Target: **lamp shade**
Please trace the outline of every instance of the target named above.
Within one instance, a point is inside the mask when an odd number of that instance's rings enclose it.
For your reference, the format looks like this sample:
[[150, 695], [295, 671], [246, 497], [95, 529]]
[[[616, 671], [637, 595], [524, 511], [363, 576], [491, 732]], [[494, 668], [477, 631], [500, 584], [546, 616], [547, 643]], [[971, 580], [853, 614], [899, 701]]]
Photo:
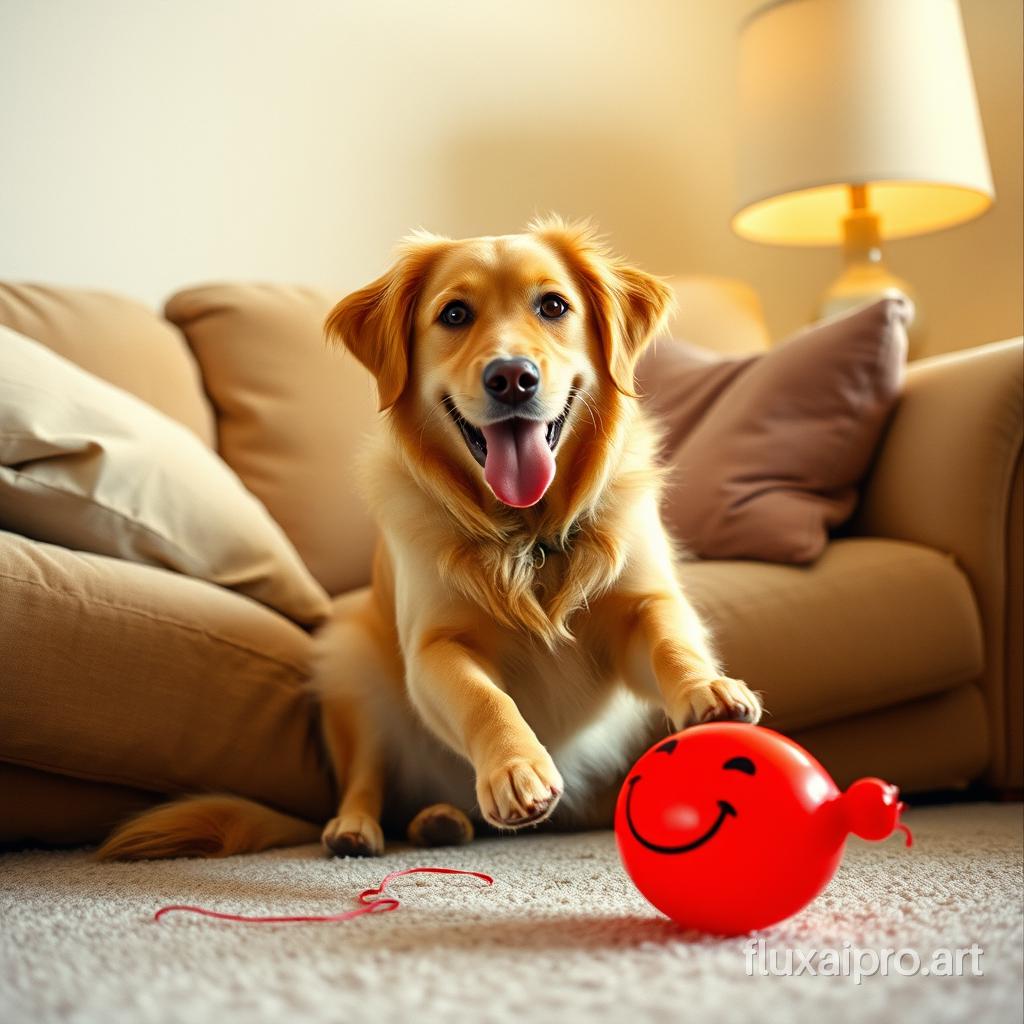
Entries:
[[817, 245], [843, 242], [843, 220], [850, 209], [850, 185], [865, 185], [883, 237], [898, 238], [948, 227], [976, 216], [991, 206], [994, 192], [957, 0], [782, 0], [756, 10], [741, 26], [739, 51], [738, 206], [731, 225], [739, 236], [768, 243]]

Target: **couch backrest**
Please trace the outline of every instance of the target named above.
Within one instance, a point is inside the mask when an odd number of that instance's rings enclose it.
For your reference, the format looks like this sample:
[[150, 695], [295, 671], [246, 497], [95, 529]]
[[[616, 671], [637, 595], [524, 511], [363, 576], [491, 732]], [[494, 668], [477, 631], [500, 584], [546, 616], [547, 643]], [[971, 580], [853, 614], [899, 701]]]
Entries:
[[208, 445], [214, 445], [215, 429], [212, 410], [205, 396], [197, 364], [178, 330], [142, 304], [114, 294], [70, 288], [0, 283], [0, 323], [41, 343], [90, 372], [139, 397], [194, 431]]
[[741, 281], [724, 277], [693, 274], [666, 278], [675, 295], [676, 305], [666, 331], [667, 336], [710, 350], [720, 355], [733, 357], [749, 355], [767, 350], [771, 342], [759, 296], [751, 286]]
[[[216, 415], [220, 454], [259, 497], [291, 539], [315, 577], [332, 595], [365, 583], [369, 578], [375, 532], [356, 483], [355, 458], [365, 435], [378, 419], [374, 380], [349, 353], [327, 348], [322, 327], [328, 310], [342, 295], [314, 289], [284, 285], [222, 284], [187, 289], [168, 299], [166, 317], [182, 330], [198, 362]], [[671, 328], [722, 353], [764, 349], [768, 343], [756, 294], [747, 286], [720, 278], [688, 277], [672, 281], [681, 301]]]
[[[0, 322], [45, 344], [90, 371], [136, 395], [185, 424], [216, 449], [283, 528], [314, 575], [331, 595], [365, 584], [369, 577], [376, 532], [356, 484], [356, 457], [363, 438], [377, 420], [375, 386], [369, 374], [350, 355], [326, 347], [322, 322], [339, 294], [285, 285], [226, 284], [189, 288], [166, 302], [166, 320], [135, 301], [106, 293], [54, 287], [0, 284]], [[739, 284], [718, 279], [686, 278], [673, 281], [681, 300], [672, 331], [723, 352], [751, 351], [766, 344], [755, 302]]]
[[375, 385], [371, 376], [350, 354], [327, 347], [323, 327], [326, 314], [339, 296], [308, 288], [280, 285], [232, 284], [192, 288], [174, 295], [166, 304], [166, 316], [182, 330], [200, 366], [204, 384], [215, 410], [220, 453], [283, 528], [313, 574], [331, 595], [368, 583], [376, 533], [356, 483], [355, 459], [364, 437], [377, 421]]

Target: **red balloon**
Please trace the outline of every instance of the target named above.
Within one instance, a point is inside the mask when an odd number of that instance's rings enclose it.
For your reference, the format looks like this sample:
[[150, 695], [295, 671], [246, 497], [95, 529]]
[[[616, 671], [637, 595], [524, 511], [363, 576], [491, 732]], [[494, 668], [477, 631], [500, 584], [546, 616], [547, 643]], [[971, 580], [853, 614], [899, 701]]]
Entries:
[[897, 788], [879, 779], [864, 778], [842, 793], [820, 763], [795, 742], [771, 730], [740, 723], [715, 723], [692, 727], [656, 744], [634, 764], [618, 797], [615, 825], [618, 847], [625, 868], [641, 893], [658, 909], [684, 927], [725, 935], [739, 934], [770, 925], [796, 913], [820, 893], [836, 873], [850, 832], [866, 839], [884, 840], [898, 828], [911, 833], [898, 819], [903, 808]]

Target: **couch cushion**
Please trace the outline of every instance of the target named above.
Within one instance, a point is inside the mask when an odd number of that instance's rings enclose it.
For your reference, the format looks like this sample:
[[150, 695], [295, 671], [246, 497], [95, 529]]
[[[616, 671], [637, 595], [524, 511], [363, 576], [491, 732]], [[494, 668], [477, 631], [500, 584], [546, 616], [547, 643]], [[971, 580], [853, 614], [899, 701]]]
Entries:
[[166, 799], [160, 794], [33, 769], [0, 761], [0, 845], [77, 845], [102, 841], [121, 822]]
[[664, 278], [673, 292], [676, 300], [666, 330], [667, 338], [682, 338], [691, 344], [722, 355], [737, 356], [766, 351], [771, 342], [758, 292], [748, 284], [732, 278], [696, 274]]
[[842, 789], [866, 775], [882, 778], [898, 786], [902, 794], [963, 787], [980, 776], [992, 754], [984, 699], [978, 686], [966, 684], [929, 696], [798, 732], [792, 737], [820, 760]]
[[310, 699], [303, 686], [309, 671], [312, 640], [303, 630], [263, 606], [219, 587], [160, 569], [96, 555], [81, 554], [0, 531], [0, 655], [3, 713], [0, 717], [0, 761], [164, 794], [223, 788], [318, 821], [328, 814], [331, 787], [322, 756]]
[[903, 298], [889, 298], [809, 328], [764, 355], [718, 363], [694, 358], [685, 347], [662, 342], [640, 362], [637, 379], [651, 409], [669, 429], [668, 484], [664, 513], [667, 526], [692, 552], [707, 558], [743, 558], [796, 563], [812, 562], [826, 546], [829, 529], [847, 520], [855, 508], [858, 485], [868, 467], [900, 390], [907, 344], [905, 325], [912, 308]]
[[68, 547], [165, 567], [237, 590], [306, 625], [315, 625], [329, 614], [327, 594], [311, 576], [280, 527], [217, 454], [202, 444], [188, 429], [132, 395], [91, 374], [37, 342], [0, 325], [0, 526]]
[[182, 291], [168, 301], [165, 314], [183, 330], [201, 366], [205, 384], [216, 410], [220, 453], [280, 523], [317, 579], [334, 595], [368, 581], [375, 531], [354, 484], [353, 458], [365, 433], [377, 417], [373, 379], [351, 356], [326, 347], [322, 323], [335, 298], [323, 292], [297, 287], [261, 285], [216, 285]]
[[0, 283], [0, 323], [40, 342], [90, 372], [130, 392], [188, 427], [208, 445], [214, 444], [213, 413], [204, 395], [196, 363], [180, 333], [154, 312], [133, 300], [102, 292], [33, 285]]
[[769, 715], [763, 724], [787, 731], [806, 728], [907, 701], [979, 678], [983, 664], [980, 620], [969, 583], [951, 558], [926, 547], [904, 542], [857, 538], [834, 541], [812, 567], [799, 567], [737, 561], [709, 561], [684, 564], [681, 575], [688, 594], [713, 628], [716, 646], [729, 674], [744, 679], [764, 696]]

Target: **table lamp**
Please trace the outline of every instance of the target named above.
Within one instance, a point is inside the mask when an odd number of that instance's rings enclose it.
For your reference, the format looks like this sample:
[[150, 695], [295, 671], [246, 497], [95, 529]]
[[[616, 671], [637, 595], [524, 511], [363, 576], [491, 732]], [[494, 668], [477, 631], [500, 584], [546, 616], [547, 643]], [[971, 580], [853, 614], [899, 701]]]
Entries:
[[882, 260], [881, 242], [947, 228], [980, 215], [993, 203], [994, 191], [957, 0], [777, 0], [755, 10], [741, 25], [739, 44], [738, 206], [732, 220], [733, 231], [744, 238], [774, 245], [843, 245], [844, 270], [822, 298], [818, 316], [831, 316], [894, 291], [913, 296], [910, 287], [887, 270]]

